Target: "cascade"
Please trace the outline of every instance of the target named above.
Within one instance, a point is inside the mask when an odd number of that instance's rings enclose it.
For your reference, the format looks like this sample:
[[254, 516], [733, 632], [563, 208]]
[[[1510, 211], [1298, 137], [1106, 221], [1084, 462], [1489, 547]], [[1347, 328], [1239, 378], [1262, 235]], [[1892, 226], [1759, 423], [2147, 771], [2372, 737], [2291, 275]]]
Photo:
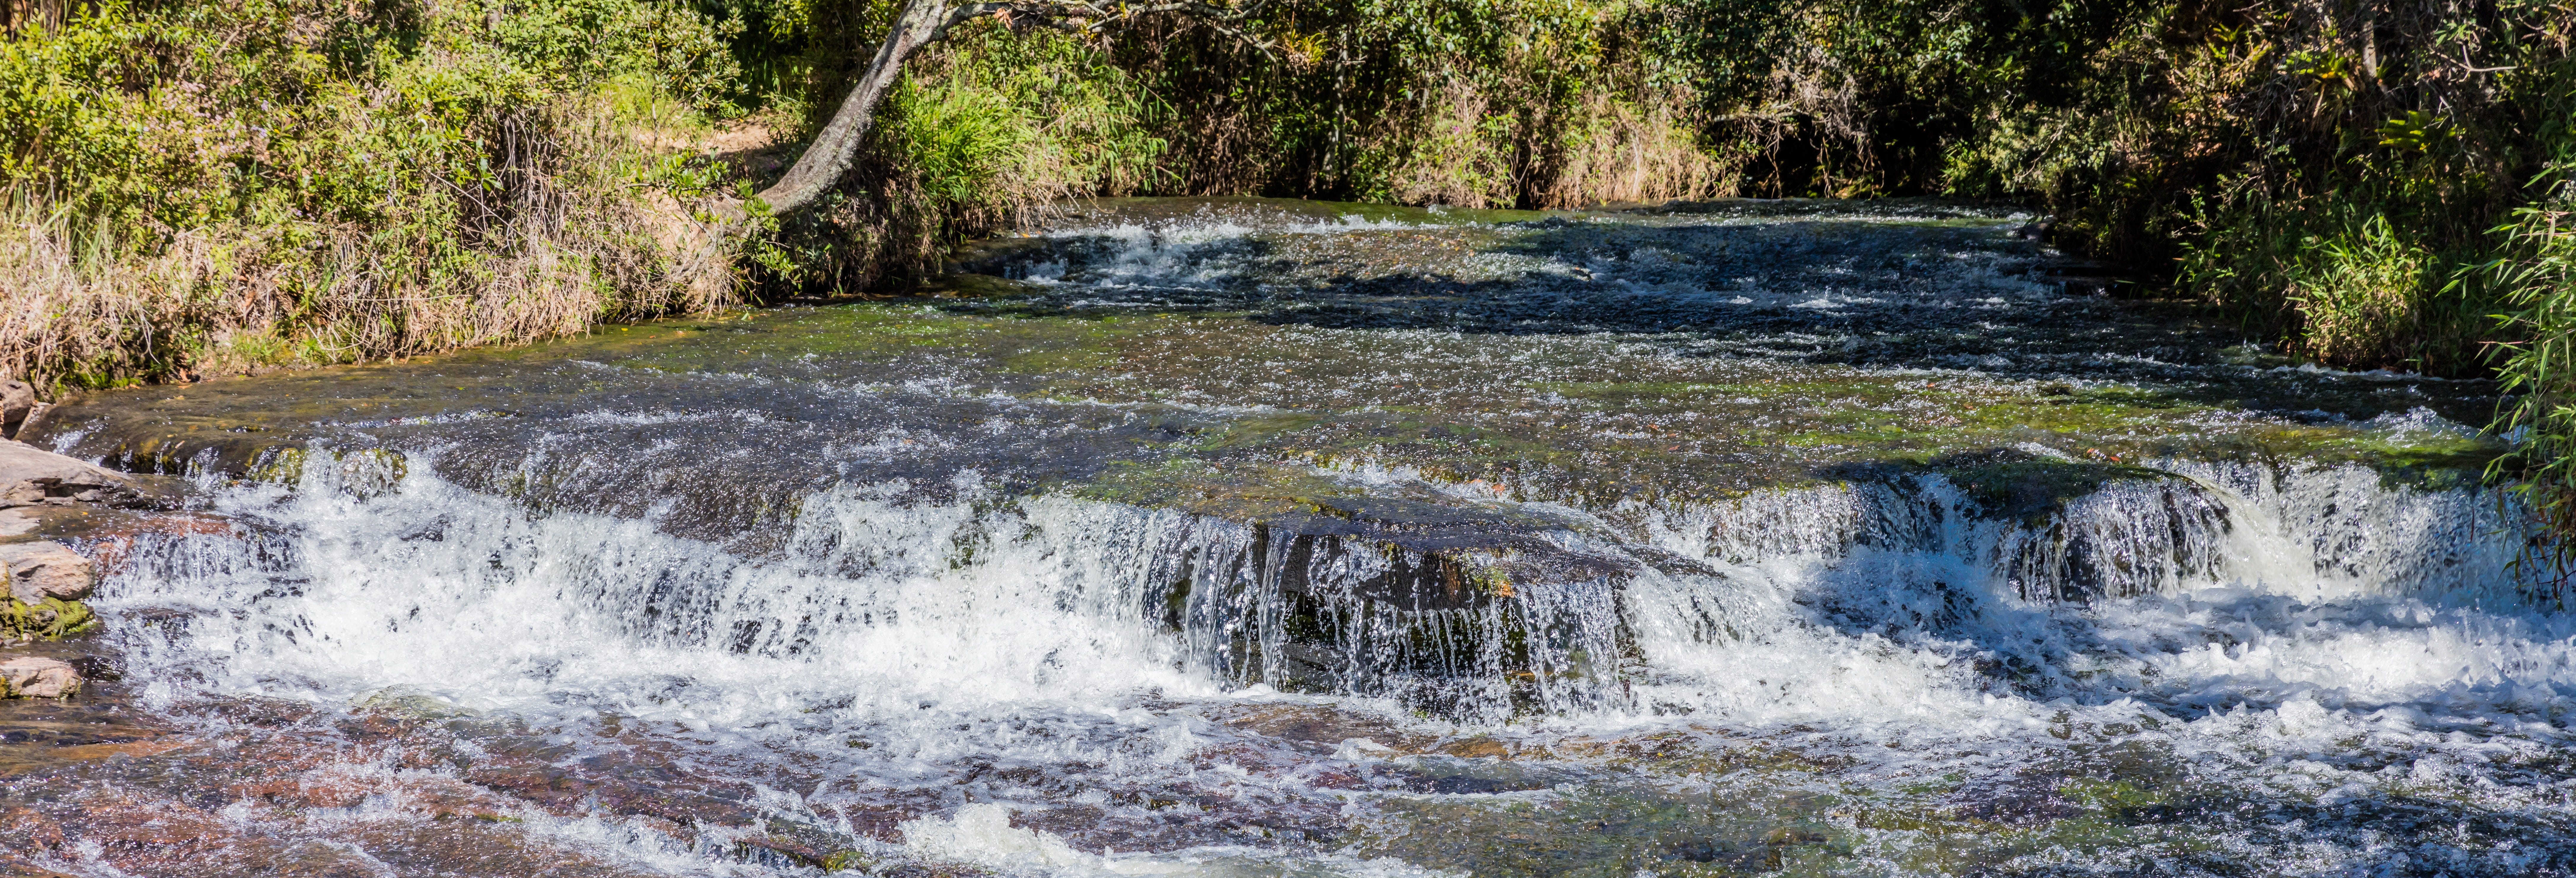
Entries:
[[2565, 719], [2576, 704], [2576, 625], [2521, 560], [2540, 536], [2479, 469], [2502, 446], [2461, 426], [2491, 385], [2298, 368], [2245, 351], [2218, 326], [2061, 290], [2010, 212], [1925, 201], [1846, 206], [1751, 201], [1572, 214], [1376, 211], [1248, 198], [1118, 202], [964, 252], [936, 297], [621, 328], [521, 350], [94, 395], [57, 410], [31, 438], [66, 454], [185, 483], [165, 507], [46, 528], [114, 563], [94, 604], [112, 627], [85, 646], [122, 675], [102, 696], [206, 761], [41, 769], [28, 784], [45, 803], [130, 801], [228, 826], [221, 854], [182, 863], [126, 848], [65, 846], [47, 868], [257, 872], [306, 841], [409, 871], [464, 871], [482, 855], [583, 863], [584, 874], [1448, 874], [2033, 873], [2056, 867], [2223, 873], [2227, 859], [2267, 855], [2320, 875], [2396, 865], [2380, 833], [2395, 820], [2457, 828], [2399, 868], [2510, 875], [2569, 864]]

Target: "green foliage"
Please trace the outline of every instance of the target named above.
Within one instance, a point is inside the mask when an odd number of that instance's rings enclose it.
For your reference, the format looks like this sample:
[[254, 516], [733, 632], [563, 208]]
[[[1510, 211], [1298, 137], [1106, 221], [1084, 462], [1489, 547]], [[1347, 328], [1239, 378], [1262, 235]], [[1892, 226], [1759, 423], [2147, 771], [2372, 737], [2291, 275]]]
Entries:
[[[758, 244], [768, 290], [853, 293], [902, 285], [937, 267], [943, 247], [1069, 195], [1248, 193], [1449, 205], [1558, 207], [1711, 195], [1725, 191], [1725, 162], [1699, 148], [1686, 83], [1645, 47], [1644, 32], [1663, 20], [1651, 5], [1583, 0], [1294, 0], [1272, 6], [1247, 29], [1270, 40], [1266, 49], [1185, 20], [1152, 18], [1094, 44], [1046, 30], [1012, 34], [989, 22], [971, 23], [915, 61], [879, 112], [880, 125], [837, 199]], [[744, 23], [736, 51], [761, 104], [801, 112], [804, 131], [819, 128], [858, 69], [895, 8], [882, 0], [726, 0], [705, 6], [709, 17]]]
[[[2518, 341], [2512, 343], [2499, 371], [2511, 403], [2497, 425], [2518, 441], [2511, 456], [2497, 463], [2498, 475], [2519, 475], [2529, 503], [2560, 534], [2576, 534], [2576, 156], [2570, 156], [2534, 181], [2543, 197], [2515, 211], [2510, 222], [2497, 230], [2506, 242], [2503, 254], [2469, 279], [2493, 282], [2514, 311], [2502, 316]], [[2576, 561], [2576, 546], [2562, 539], [2550, 560], [2563, 577]]]
[[239, 4], [185, 4], [142, 12], [120, 1], [93, 5], [60, 30], [20, 35], [0, 43], [0, 140], [9, 146], [0, 184], [42, 191], [80, 212], [182, 229], [235, 218], [267, 223], [294, 218], [382, 219], [402, 196], [495, 188], [511, 156], [489, 154], [513, 115], [562, 95], [593, 92], [617, 76], [636, 75], [709, 108], [736, 76], [717, 29], [685, 12], [637, 0], [557, 0], [505, 9], [499, 2], [414, 7], [398, 1], [348, 8], [315, 0], [253, 0]]
[[10, 193], [0, 252], [0, 298], [37, 319], [0, 330], [5, 368], [48, 382], [90, 385], [275, 364], [334, 362], [577, 331], [595, 320], [709, 306], [723, 287], [679, 275], [676, 241], [644, 194], [704, 189], [703, 166], [652, 153], [646, 129], [702, 126], [740, 79], [719, 26], [684, 8], [638, 0], [329, 3], [318, 0], [136, 6], [114, 0], [85, 6], [60, 28], [26, 28], [0, 40], [0, 189]]
[[[896, 290], [936, 269], [948, 245], [1081, 195], [1249, 193], [1480, 207], [1552, 207], [1730, 194], [1832, 196], [1924, 194], [2025, 200], [2049, 209], [2058, 245], [2172, 276], [2171, 290], [2221, 305], [2292, 353], [2338, 366], [2478, 375], [2494, 342], [2524, 342], [2505, 372], [2534, 387], [2556, 374], [2546, 296], [2531, 293], [2542, 168], [2568, 158], [2576, 109], [2575, 8], [2554, 0], [2430, 0], [2326, 6], [2001, 0], [1281, 0], [1248, 25], [1261, 48], [1186, 19], [1150, 17], [1097, 41], [974, 21], [916, 60], [884, 104], [857, 167], [818, 209], [782, 219], [753, 204], [741, 264], [763, 296]], [[111, 0], [58, 27], [0, 39], [0, 179], [26, 260], [0, 266], [11, 302], [54, 317], [32, 336], [0, 339], [20, 370], [99, 385], [223, 364], [326, 362], [577, 330], [593, 321], [720, 305], [734, 288], [733, 264], [674, 219], [701, 197], [757, 191], [831, 113], [899, 6], [894, 0], [280, 0], [139, 6]], [[712, 125], [728, 120], [768, 139], [716, 148]]]
[[2417, 330], [2417, 306], [2436, 288], [2431, 256], [2420, 248], [2397, 237], [2383, 213], [2365, 218], [2350, 234], [2330, 239], [2309, 239], [2288, 295], [2303, 318], [2308, 350], [2320, 360], [2339, 364], [2374, 365], [2397, 360], [2406, 338]]
[[901, 84], [892, 99], [902, 110], [887, 133], [918, 175], [925, 195], [957, 207], [983, 206], [996, 193], [994, 184], [1017, 165], [1037, 138], [1034, 128], [998, 93], [948, 81], [924, 88], [916, 77]]

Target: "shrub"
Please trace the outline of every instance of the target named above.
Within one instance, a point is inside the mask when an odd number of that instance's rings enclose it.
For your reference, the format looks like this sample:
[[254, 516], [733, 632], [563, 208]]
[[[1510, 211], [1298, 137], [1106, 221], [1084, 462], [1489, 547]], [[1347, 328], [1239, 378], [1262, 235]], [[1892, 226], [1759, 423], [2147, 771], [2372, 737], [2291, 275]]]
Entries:
[[[2510, 402], [2497, 424], [2516, 443], [2512, 454], [2496, 464], [2497, 476], [2519, 476], [2530, 507], [2539, 512], [2558, 535], [2576, 534], [2576, 160], [2555, 165], [2535, 182], [2543, 197], [2515, 211], [2510, 222], [2497, 230], [2505, 239], [2504, 254], [2464, 280], [2492, 282], [2515, 310], [2501, 317], [2517, 341], [2508, 344], [2498, 372]], [[2549, 559], [2563, 577], [2576, 553], [2563, 538]]]
[[718, 307], [733, 293], [721, 258], [699, 259], [708, 245], [677, 201], [706, 176], [646, 145], [646, 121], [621, 112], [655, 102], [617, 99], [638, 90], [713, 111], [733, 73], [716, 26], [690, 12], [629, 0], [565, 0], [506, 9], [497, 4], [251, 0], [242, 4], [90, 5], [59, 26], [25, 28], [0, 43], [0, 184], [9, 194], [0, 229], [1, 366], [48, 384], [96, 385], [279, 365], [339, 362], [578, 332], [597, 321]]
[[2301, 351], [2324, 363], [2364, 367], [2401, 361], [2407, 340], [2418, 332], [2420, 303], [2437, 287], [2431, 256], [2418, 246], [2397, 239], [2384, 215], [2372, 215], [2351, 232], [2328, 239], [2308, 238], [2291, 275], [2285, 298], [2293, 304], [2304, 327]]

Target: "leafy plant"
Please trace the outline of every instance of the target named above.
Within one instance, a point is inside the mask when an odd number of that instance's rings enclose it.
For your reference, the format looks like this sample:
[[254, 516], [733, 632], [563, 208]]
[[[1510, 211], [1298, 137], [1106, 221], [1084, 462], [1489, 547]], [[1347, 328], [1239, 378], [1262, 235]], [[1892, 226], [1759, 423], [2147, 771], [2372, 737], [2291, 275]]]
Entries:
[[2299, 263], [2292, 271], [2287, 298], [2296, 308], [2304, 325], [2302, 350], [2320, 361], [2342, 365], [2371, 366], [2397, 361], [2404, 353], [2404, 342], [2417, 330], [2419, 305], [2433, 285], [2433, 257], [2418, 246], [2399, 239], [2384, 215], [2372, 215], [2348, 233], [2329, 238], [2308, 238]]
[[[2515, 443], [2513, 453], [2495, 464], [2497, 476], [2518, 476], [2527, 503], [2561, 535], [2576, 533], [2576, 164], [2558, 164], [2537, 180], [2543, 196], [2534, 203], [2514, 211], [2511, 222], [2496, 230], [2506, 239], [2505, 254], [2481, 267], [2486, 279], [2502, 290], [2505, 301], [2516, 309], [2498, 317], [2517, 340], [2506, 342], [2498, 374], [2509, 400], [2496, 427]], [[2561, 538], [2544, 558], [2563, 580], [2576, 556], [2576, 544]]]

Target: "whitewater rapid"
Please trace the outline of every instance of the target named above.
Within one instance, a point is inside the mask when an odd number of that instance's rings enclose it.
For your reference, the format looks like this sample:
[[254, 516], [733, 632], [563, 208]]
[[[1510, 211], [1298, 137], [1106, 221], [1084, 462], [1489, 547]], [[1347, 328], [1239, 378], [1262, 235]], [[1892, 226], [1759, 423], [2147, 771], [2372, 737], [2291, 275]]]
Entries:
[[[176, 521], [82, 544], [117, 560], [96, 602], [134, 709], [256, 777], [213, 780], [205, 767], [59, 782], [204, 809], [236, 836], [326, 846], [401, 875], [410, 832], [464, 837], [430, 872], [523, 843], [579, 853], [606, 875], [998, 874], [1347, 875], [2565, 874], [2576, 869], [2576, 771], [2565, 758], [2576, 693], [2576, 619], [2527, 560], [2539, 539], [2509, 491], [2470, 474], [2496, 446], [2459, 422], [2484, 384], [2283, 366], [2218, 326], [2065, 291], [2009, 212], [1970, 206], [1747, 203], [1599, 214], [1341, 217], [1333, 205], [1144, 201], [960, 257], [981, 294], [611, 329], [549, 347], [117, 396], [68, 408], [50, 441], [67, 453], [194, 480]], [[106, 877], [125, 852], [69, 844], [46, 868]]]
[[[1003, 817], [1084, 802], [1060, 789], [955, 790], [960, 766], [1004, 762], [1125, 786], [1199, 782], [1229, 766], [1195, 762], [1241, 733], [1210, 724], [1204, 709], [1283, 703], [1323, 706], [1435, 735], [1492, 734], [1611, 740], [1682, 731], [1797, 740], [1891, 776], [2006, 764], [2052, 746], [2074, 725], [2148, 727], [2188, 765], [2235, 783], [2324, 798], [2393, 786], [2475, 785], [2494, 754], [2560, 746], [2576, 692], [2576, 621], [2522, 601], [2505, 569], [2513, 541], [2479, 491], [2391, 489], [2356, 471], [2208, 469], [2189, 487], [2226, 517], [2214, 530], [2159, 529], [2156, 551], [2208, 561], [2140, 578], [2142, 593], [2073, 605], [2026, 596], [2011, 546], [2034, 533], [2132, 519], [2123, 506], [2172, 486], [2119, 485], [2040, 526], [1966, 520], [1940, 483], [1911, 498], [1821, 488], [1663, 514], [1636, 537], [1707, 561], [1705, 573], [1645, 572], [1594, 595], [1526, 594], [1519, 613], [1452, 620], [1549, 642], [1565, 657], [1533, 703], [1465, 667], [1464, 708], [1438, 717], [1406, 710], [1383, 686], [1287, 695], [1259, 682], [1227, 640], [1242, 613], [1170, 606], [1171, 575], [1244, 549], [1244, 529], [1175, 513], [1057, 497], [1006, 498], [971, 489], [953, 505], [898, 505], [884, 486], [844, 487], [800, 497], [795, 529], [775, 554], [747, 557], [659, 530], [653, 518], [536, 512], [449, 484], [419, 465], [385, 490], [352, 490], [338, 465], [313, 465], [294, 483], [218, 487], [215, 509], [241, 532], [164, 537], [106, 585], [99, 605], [112, 613], [188, 610], [186, 623], [132, 641], [131, 669], [163, 710], [206, 695], [289, 699], [346, 707], [401, 697], [572, 732], [606, 717], [668, 729], [711, 759], [820, 759], [830, 780], [769, 805], [822, 822], [853, 789], [934, 791], [951, 813], [904, 824], [903, 848], [916, 855], [1071, 874], [1282, 868], [1279, 852], [1200, 847], [1106, 859]], [[1235, 769], [1239, 795], [1335, 798], [1292, 773], [1261, 778]], [[1397, 874], [1413, 868], [1314, 849], [1305, 857], [1340, 874]], [[2310, 758], [2358, 742], [2389, 755], [2384, 765], [2337, 768]], [[1394, 751], [1356, 738], [1323, 762], [1394, 759]], [[2565, 807], [2567, 782], [2520, 790], [2530, 807]], [[2174, 550], [2175, 538], [2218, 542]]]

